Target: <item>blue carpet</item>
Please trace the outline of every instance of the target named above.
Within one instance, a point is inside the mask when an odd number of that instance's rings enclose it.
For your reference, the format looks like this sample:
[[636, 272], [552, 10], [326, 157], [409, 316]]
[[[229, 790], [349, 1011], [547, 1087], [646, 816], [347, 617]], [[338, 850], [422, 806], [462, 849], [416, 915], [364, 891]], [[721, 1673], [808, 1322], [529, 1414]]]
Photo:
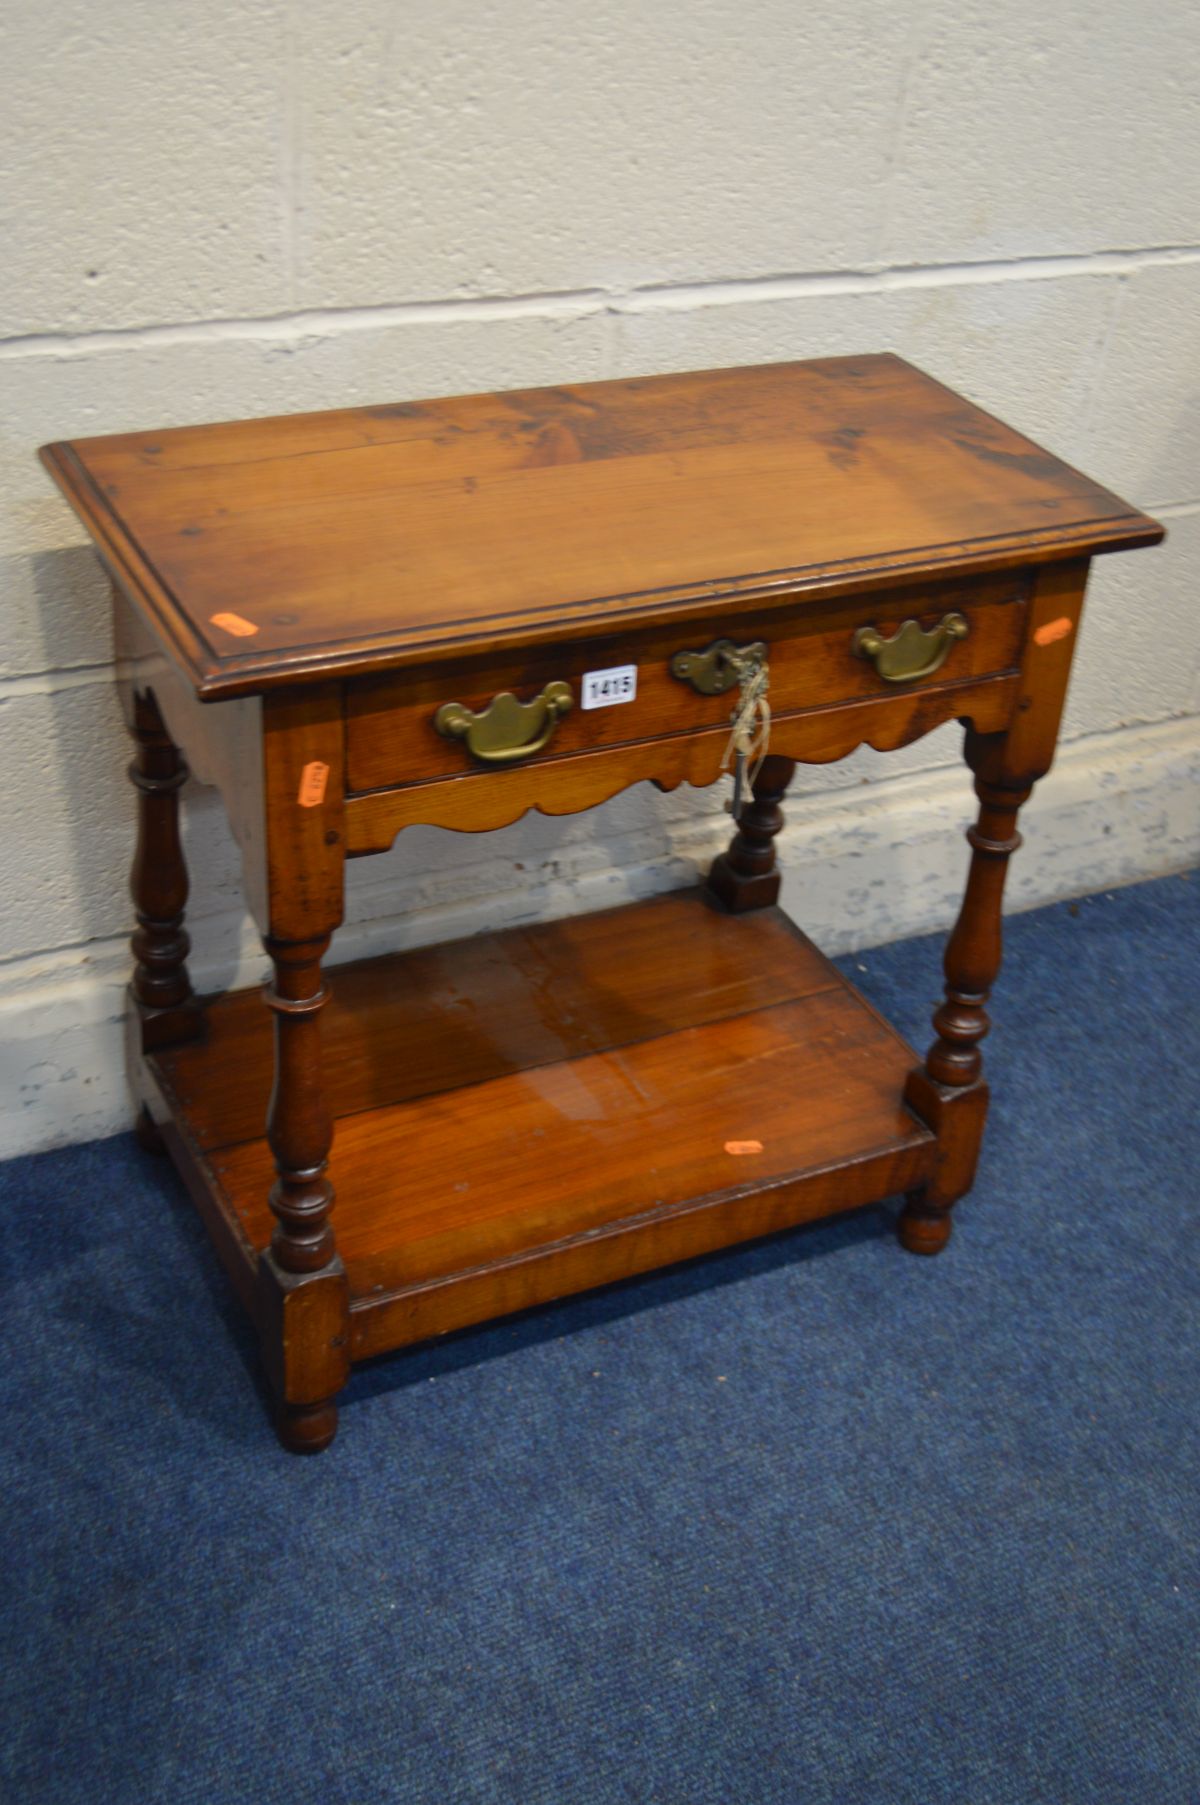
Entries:
[[[1195, 1805], [1200, 1797], [1198, 1495], [1197, 1074], [1200, 1069], [1200, 879], [1172, 878], [1011, 920], [990, 1048], [994, 1114], [980, 1179], [943, 1257], [923, 1262], [899, 1251], [882, 1208], [529, 1315], [356, 1373], [333, 1451], [309, 1462], [279, 1452], [262, 1417], [253, 1345], [178, 1182], [127, 1136], [9, 1164], [3, 1171], [2, 1456], [4, 1470], [0, 1798], [105, 1805], [486, 1805], [938, 1805]], [[843, 962], [899, 1027], [924, 1045], [940, 947], [922, 939]]]

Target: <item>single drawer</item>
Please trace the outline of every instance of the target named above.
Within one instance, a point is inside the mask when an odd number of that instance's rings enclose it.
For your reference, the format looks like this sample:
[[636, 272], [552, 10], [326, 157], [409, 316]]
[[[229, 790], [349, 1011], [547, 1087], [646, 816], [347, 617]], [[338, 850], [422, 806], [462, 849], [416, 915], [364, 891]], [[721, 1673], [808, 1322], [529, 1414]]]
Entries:
[[[531, 748], [518, 758], [505, 757], [501, 769], [578, 755], [613, 746], [692, 733], [728, 723], [738, 690], [706, 694], [671, 671], [677, 653], [703, 651], [722, 638], [740, 647], [762, 641], [767, 647], [770, 707], [776, 717], [847, 701], [889, 697], [923, 688], [970, 683], [1014, 668], [1020, 658], [1029, 580], [1010, 575], [846, 599], [833, 604], [804, 602], [700, 622], [677, 622], [633, 634], [588, 640], [372, 678], [347, 686], [347, 789], [359, 793], [498, 768], [472, 753], [464, 737], [449, 737], [434, 724], [440, 710], [454, 703], [460, 731], [504, 692], [529, 704], [553, 686], [551, 701], [571, 693], [565, 712], [550, 706], [515, 718], [508, 739]], [[630, 667], [636, 672], [633, 699], [603, 706], [582, 707], [587, 674]], [[901, 663], [918, 674], [890, 681], [886, 673], [897, 655], [886, 646], [908, 621], [932, 635], [948, 616], [962, 617], [939, 641], [924, 640], [910, 628]]]

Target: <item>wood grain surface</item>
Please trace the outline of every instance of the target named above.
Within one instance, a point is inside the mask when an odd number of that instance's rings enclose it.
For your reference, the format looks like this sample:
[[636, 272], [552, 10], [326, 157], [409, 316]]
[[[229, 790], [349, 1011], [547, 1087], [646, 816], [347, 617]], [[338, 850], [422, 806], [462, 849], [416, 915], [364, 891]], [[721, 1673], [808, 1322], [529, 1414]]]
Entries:
[[74, 441], [44, 447], [43, 460], [83, 519], [111, 570], [207, 698], [258, 691], [274, 685], [615, 631], [677, 611], [698, 619], [744, 600], [825, 594], [954, 569], [973, 574], [1156, 541], [1163, 530], [1136, 510], [899, 358], [885, 354], [431, 401]]
[[[766, 915], [750, 936], [738, 932], [698, 889], [685, 889], [627, 906], [346, 964], [325, 973], [331, 996], [321, 1019], [327, 1099], [335, 1119], [485, 1082], [510, 1073], [576, 1058], [830, 989], [841, 981], [828, 963], [780, 914]], [[163, 1051], [156, 1069], [204, 1150], [262, 1137], [274, 1071], [270, 1018], [257, 988], [216, 998], [207, 1007], [205, 1043]]]
[[[904, 1079], [916, 1056], [839, 984], [837, 989], [574, 1060], [512, 1073], [477, 1085], [350, 1116], [337, 1124], [331, 1172], [337, 1197], [334, 1222], [353, 1298], [480, 1266], [620, 1220], [738, 1189], [771, 1185], [879, 1150], [932, 1146], [934, 1137], [901, 1103]], [[273, 1220], [265, 1204], [273, 1168], [266, 1141], [258, 1140], [212, 1153], [213, 1171], [235, 1204], [253, 1243], [266, 1243]], [[730, 1154], [726, 1144], [762, 1146], [759, 1153]]]

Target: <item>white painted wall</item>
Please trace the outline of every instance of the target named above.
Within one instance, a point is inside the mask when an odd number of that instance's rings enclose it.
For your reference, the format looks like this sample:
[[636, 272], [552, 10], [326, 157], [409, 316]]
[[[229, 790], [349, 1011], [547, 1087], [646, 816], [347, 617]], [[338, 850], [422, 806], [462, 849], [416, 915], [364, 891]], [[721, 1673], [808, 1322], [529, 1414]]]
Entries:
[[[0, 1012], [6, 1153], [114, 1131], [126, 1123], [119, 1037], [131, 818], [104, 585], [80, 530], [33, 460], [48, 438], [511, 385], [894, 348], [1169, 522], [1167, 547], [1097, 565], [1069, 703], [1065, 753], [1028, 812], [1028, 846], [1013, 870], [1016, 906], [1182, 867], [1200, 851], [1200, 406], [1200, 12], [1191, 0], [987, 0], [308, 0], [14, 0], [0, 12], [0, 123], [7, 194], [0, 233], [0, 722], [3, 732]], [[636, 789], [586, 818], [530, 821], [486, 839], [413, 829], [389, 857], [356, 865], [342, 953], [586, 907], [685, 880], [726, 832], [717, 794]], [[968, 791], [950, 729], [888, 760], [867, 752], [798, 781], [783, 848], [789, 905], [833, 949], [945, 923], [960, 888]], [[236, 859], [213, 798], [188, 793], [196, 977], [209, 985], [259, 965], [240, 912]]]

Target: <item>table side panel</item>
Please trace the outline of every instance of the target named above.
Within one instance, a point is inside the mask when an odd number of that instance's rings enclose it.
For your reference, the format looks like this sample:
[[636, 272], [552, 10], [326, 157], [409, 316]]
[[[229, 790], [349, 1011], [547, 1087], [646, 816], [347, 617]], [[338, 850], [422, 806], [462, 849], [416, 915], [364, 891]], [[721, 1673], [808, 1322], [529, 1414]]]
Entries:
[[257, 696], [239, 697], [208, 706], [198, 700], [192, 686], [163, 650], [160, 638], [152, 632], [122, 585], [113, 582], [114, 643], [118, 664], [118, 685], [127, 721], [133, 722], [133, 696], [144, 693], [152, 696], [175, 746], [182, 752], [191, 777], [218, 790], [240, 854], [245, 895], [252, 915], [261, 924], [267, 920], [267, 824], [264, 786], [263, 699]]

